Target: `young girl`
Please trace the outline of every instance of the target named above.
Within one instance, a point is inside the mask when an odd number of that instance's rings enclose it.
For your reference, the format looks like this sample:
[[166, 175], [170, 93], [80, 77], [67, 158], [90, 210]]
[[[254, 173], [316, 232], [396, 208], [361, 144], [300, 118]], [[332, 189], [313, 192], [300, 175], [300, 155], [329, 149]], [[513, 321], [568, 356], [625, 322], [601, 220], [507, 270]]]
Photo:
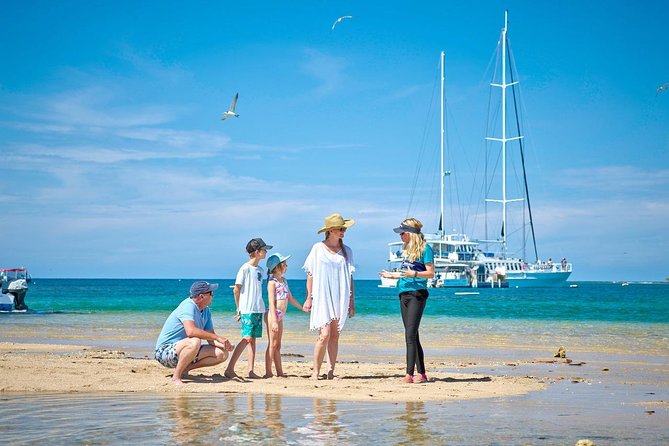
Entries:
[[270, 256], [267, 260], [266, 264], [268, 272], [268, 295], [269, 309], [266, 315], [266, 321], [269, 340], [265, 356], [266, 369], [265, 378], [269, 378], [273, 376], [272, 371], [272, 363], [274, 363], [277, 377], [286, 377], [282, 369], [281, 356], [280, 352], [283, 329], [283, 319], [286, 312], [288, 302], [303, 311], [302, 305], [292, 296], [286, 280], [284, 276], [287, 269], [287, 265], [286, 261], [290, 256], [282, 256], [279, 252]]

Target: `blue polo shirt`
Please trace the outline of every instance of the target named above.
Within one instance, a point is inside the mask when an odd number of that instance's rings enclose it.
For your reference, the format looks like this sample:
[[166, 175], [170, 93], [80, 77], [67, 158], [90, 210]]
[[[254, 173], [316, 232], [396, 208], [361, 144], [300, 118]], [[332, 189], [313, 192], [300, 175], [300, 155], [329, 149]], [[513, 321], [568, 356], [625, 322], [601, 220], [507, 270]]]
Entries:
[[211, 313], [209, 307], [204, 308], [201, 312], [192, 299], [188, 297], [182, 301], [179, 305], [169, 316], [165, 322], [157, 341], [155, 349], [158, 350], [161, 346], [175, 343], [183, 339], [188, 338], [184, 328], [183, 321], [189, 320], [194, 322], [197, 328], [209, 331], [213, 330], [213, 323]]

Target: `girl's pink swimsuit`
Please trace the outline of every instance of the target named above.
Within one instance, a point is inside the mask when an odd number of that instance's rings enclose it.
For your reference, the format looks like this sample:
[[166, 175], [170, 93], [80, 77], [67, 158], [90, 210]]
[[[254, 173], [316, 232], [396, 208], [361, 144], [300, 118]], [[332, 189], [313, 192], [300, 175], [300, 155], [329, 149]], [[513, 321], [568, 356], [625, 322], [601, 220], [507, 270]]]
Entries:
[[[287, 300], [289, 292], [289, 289], [286, 281], [280, 281], [274, 277], [271, 277], [271, 281], [275, 282], [275, 296], [276, 300]], [[277, 308], [276, 313], [277, 318], [280, 322], [284, 316], [284, 312], [278, 309]]]

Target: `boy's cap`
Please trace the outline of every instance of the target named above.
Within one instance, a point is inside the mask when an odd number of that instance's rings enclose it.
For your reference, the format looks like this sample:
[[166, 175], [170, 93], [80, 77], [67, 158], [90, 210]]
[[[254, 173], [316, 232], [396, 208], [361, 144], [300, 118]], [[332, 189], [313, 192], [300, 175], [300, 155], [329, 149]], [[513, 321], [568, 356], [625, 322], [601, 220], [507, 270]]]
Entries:
[[246, 249], [249, 254], [261, 249], [264, 248], [268, 250], [272, 249], [274, 247], [272, 245], [268, 245], [261, 239], [263, 238], [253, 238], [247, 243], [246, 248]]
[[282, 262], [290, 258], [290, 255], [284, 256], [280, 253], [274, 253], [276, 254], [272, 254], [267, 260], [266, 263], [267, 269], [270, 273]]
[[219, 285], [215, 283], [211, 284], [205, 281], [197, 281], [191, 285], [190, 292], [190, 298], [194, 298], [201, 294], [206, 294], [204, 293], [212, 292], [218, 289]]

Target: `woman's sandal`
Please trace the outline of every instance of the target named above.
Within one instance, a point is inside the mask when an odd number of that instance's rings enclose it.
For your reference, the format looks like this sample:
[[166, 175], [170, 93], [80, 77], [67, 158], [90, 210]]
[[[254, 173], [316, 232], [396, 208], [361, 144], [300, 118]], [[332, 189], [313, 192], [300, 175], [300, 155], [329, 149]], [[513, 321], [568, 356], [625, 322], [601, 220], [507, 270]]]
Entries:
[[417, 384], [429, 382], [428, 381], [428, 379], [425, 373], [424, 373], [422, 374], [421, 374], [414, 379], [414, 383], [419, 383]]

